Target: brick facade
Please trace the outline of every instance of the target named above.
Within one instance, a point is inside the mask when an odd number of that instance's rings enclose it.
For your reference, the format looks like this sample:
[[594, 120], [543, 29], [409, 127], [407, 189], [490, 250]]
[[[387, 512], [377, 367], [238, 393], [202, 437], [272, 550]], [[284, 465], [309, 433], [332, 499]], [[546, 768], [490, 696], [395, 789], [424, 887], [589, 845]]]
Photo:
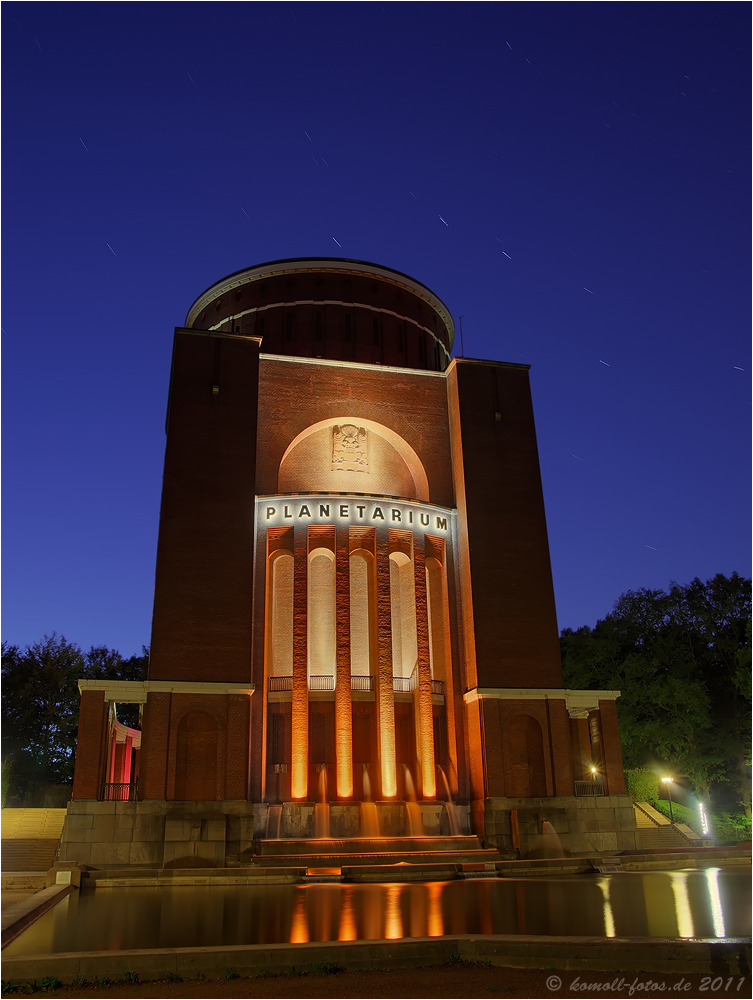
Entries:
[[[157, 558], [149, 681], [131, 697], [144, 703], [138, 798], [147, 801], [313, 802], [326, 781], [329, 798], [396, 799], [416, 790], [426, 800], [451, 792], [469, 807], [476, 830], [484, 832], [485, 799], [568, 797], [597, 756], [611, 795], [624, 793], [614, 693], [602, 692], [582, 705], [564, 690], [528, 366], [450, 357], [454, 329], [449, 311], [427, 288], [400, 273], [355, 261], [280, 261], [234, 274], [203, 293], [175, 332]], [[109, 752], [108, 705], [118, 694], [83, 689], [74, 797], [100, 796]], [[359, 550], [361, 589], [356, 608], [351, 601], [351, 558]], [[311, 559], [330, 552], [332, 565], [312, 579]], [[273, 580], [273, 557], [290, 568]]]

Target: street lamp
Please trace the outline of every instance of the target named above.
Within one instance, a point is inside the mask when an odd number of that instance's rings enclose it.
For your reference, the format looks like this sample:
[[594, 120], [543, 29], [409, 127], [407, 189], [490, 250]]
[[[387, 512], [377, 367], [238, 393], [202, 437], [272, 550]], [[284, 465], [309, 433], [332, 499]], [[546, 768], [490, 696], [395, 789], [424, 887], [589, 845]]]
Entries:
[[672, 803], [671, 794], [671, 784], [673, 779], [670, 775], [669, 777], [664, 777], [661, 779], [663, 784], [666, 786], [669, 800], [670, 816], [670, 820], [671, 824], [674, 824]]

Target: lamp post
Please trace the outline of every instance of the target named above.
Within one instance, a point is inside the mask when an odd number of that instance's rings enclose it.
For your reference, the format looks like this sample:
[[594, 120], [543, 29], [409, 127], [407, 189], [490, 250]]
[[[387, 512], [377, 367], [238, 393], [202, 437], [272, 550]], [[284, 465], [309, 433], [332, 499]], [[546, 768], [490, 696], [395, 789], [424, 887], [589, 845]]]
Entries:
[[671, 776], [667, 777], [664, 777], [661, 779], [663, 784], [666, 786], [668, 795], [670, 812], [670, 821], [672, 825], [674, 824], [672, 803], [671, 794], [671, 789], [672, 777]]

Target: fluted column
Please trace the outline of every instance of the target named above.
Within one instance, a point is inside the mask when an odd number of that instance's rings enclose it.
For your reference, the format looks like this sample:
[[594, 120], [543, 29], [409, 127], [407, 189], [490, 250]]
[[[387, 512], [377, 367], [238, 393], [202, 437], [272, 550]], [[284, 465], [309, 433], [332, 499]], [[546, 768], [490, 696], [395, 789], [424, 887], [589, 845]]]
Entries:
[[377, 593], [376, 597], [378, 644], [378, 658], [376, 684], [378, 739], [382, 798], [393, 798], [397, 792], [396, 771], [394, 695], [393, 684], [389, 540], [388, 529], [379, 527], [376, 531], [376, 563]]
[[308, 549], [307, 526], [294, 528], [293, 637], [292, 723], [291, 790], [292, 799], [305, 799], [308, 791], [308, 715], [307, 622], [308, 581]]
[[436, 786], [430, 656], [424, 538], [423, 534], [414, 531], [413, 542], [413, 555], [415, 588], [417, 654], [417, 683], [413, 691], [414, 714], [416, 725], [416, 742], [421, 770], [422, 792], [424, 798], [434, 798], [436, 794]]
[[350, 798], [353, 794], [352, 730], [350, 639], [350, 570], [349, 531], [347, 526], [338, 526], [336, 534], [336, 655], [335, 716], [336, 774], [337, 794], [338, 798]]

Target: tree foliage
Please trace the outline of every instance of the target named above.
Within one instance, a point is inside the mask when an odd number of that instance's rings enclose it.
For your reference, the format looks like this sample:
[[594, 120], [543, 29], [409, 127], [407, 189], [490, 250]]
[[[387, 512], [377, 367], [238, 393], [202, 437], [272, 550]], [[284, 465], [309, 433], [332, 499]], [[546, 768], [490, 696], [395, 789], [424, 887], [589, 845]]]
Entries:
[[[72, 783], [80, 699], [77, 682], [80, 678], [100, 679], [139, 680], [146, 677], [149, 651], [144, 647], [141, 655], [125, 659], [116, 651], [94, 646], [86, 654], [76, 645], [54, 634], [24, 648], [2, 643], [2, 750], [4, 802], [21, 805], [38, 802], [45, 786]], [[136, 725], [139, 717], [133, 713], [133, 706], [123, 706], [118, 717], [127, 725]]]
[[705, 583], [696, 578], [685, 587], [672, 582], [669, 591], [643, 589], [622, 594], [611, 612], [592, 629], [562, 630], [561, 645], [566, 687], [618, 689], [623, 693], [617, 702], [625, 766], [634, 769], [658, 762], [689, 779], [695, 790], [707, 797], [713, 787], [717, 796], [726, 788], [734, 800], [750, 810], [749, 777], [751, 738], [751, 582], [735, 573], [729, 578], [720, 573]]

